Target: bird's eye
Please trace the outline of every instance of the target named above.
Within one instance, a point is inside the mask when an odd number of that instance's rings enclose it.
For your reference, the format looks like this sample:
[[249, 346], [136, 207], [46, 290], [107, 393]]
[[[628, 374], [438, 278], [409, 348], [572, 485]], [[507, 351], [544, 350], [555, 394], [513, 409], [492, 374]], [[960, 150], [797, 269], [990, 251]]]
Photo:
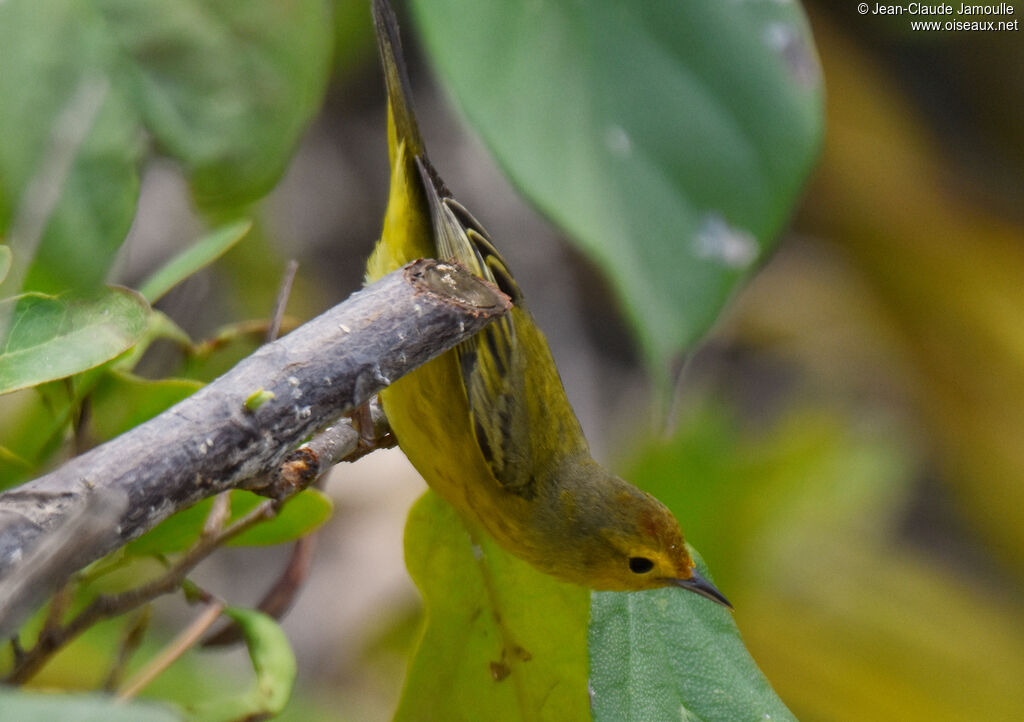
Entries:
[[654, 563], [651, 559], [644, 557], [631, 557], [629, 560], [629, 567], [631, 571], [637, 574], [644, 574], [650, 572], [654, 567]]

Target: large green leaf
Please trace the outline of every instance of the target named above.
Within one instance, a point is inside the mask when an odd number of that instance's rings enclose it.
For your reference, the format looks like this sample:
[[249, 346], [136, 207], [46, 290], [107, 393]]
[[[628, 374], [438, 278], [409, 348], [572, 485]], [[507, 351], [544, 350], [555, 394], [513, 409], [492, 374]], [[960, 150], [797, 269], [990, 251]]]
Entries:
[[[736, 720], [795, 720], [748, 654], [728, 610], [696, 595], [673, 587], [650, 591], [629, 593], [594, 592], [592, 598], [589, 640], [593, 717], [598, 721], [675, 719], [732, 722]], [[700, 559], [701, 572], [707, 574]]]
[[145, 331], [149, 305], [136, 293], [126, 289], [112, 288], [90, 298], [57, 297], [34, 293], [0, 301], [0, 327], [8, 322], [6, 337], [0, 332], [0, 394], [73, 375], [101, 364], [117, 356], [135, 344]]
[[200, 201], [233, 204], [249, 201], [266, 192], [281, 175], [299, 135], [319, 105], [329, 69], [331, 35], [328, 9], [322, 0], [134, 0], [93, 0], [105, 33], [119, 47], [119, 79], [123, 81], [146, 126], [166, 152], [185, 163]]
[[559, 582], [506, 553], [484, 533], [468, 528], [453, 508], [430, 491], [412, 509], [406, 526], [405, 549], [408, 569], [424, 597], [427, 625], [410, 667], [396, 720], [579, 720], [588, 718], [586, 639], [588, 596], [586, 589]]
[[433, 61], [462, 110], [514, 182], [604, 270], [617, 291], [656, 370], [705, 331], [739, 282], [763, 259], [788, 216], [819, 147], [822, 130], [822, 93], [819, 68], [808, 26], [798, 4], [761, 0], [733, 2], [694, 0], [690, 2], [598, 0], [587, 2], [462, 2], [458, 0], [413, 0], [416, 17]]
[[317, 109], [329, 66], [330, 25], [324, 0], [10, 0], [0, 4], [0, 47], [4, 47], [0, 97], [0, 237], [9, 234], [14, 264], [4, 293], [12, 296], [21, 289], [57, 292], [71, 287], [93, 288], [105, 278], [133, 219], [138, 195], [138, 173], [147, 137], [186, 169], [198, 198], [206, 204], [228, 205], [249, 202], [268, 190], [281, 174], [301, 131]]
[[3, 71], [0, 75], [0, 161], [0, 237], [8, 233], [15, 263], [2, 295], [13, 295], [23, 289], [57, 292], [71, 288], [92, 289], [102, 282], [134, 216], [139, 184], [137, 168], [142, 156], [142, 138], [131, 103], [110, 76], [117, 55], [99, 27], [90, 3], [73, 0], [13, 0], [0, 4], [0, 45], [3, 49]]

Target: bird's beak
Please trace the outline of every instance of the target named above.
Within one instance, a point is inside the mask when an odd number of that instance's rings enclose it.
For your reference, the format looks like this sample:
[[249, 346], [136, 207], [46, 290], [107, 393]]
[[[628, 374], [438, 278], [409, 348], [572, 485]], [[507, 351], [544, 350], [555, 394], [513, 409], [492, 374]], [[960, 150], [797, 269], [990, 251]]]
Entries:
[[696, 593], [730, 609], [734, 608], [725, 596], [709, 581], [703, 577], [694, 569], [689, 579], [674, 579], [673, 582], [677, 585], [683, 588]]

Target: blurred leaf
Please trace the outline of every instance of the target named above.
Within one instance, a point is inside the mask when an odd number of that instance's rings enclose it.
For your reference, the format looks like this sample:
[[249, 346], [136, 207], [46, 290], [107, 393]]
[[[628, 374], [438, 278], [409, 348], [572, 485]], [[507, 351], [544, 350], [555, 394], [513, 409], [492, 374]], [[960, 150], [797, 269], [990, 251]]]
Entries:
[[6, 130], [0, 137], [0, 236], [8, 235], [14, 255], [6, 296], [24, 289], [52, 292], [96, 287], [104, 280], [132, 222], [138, 197], [138, 170], [147, 136], [187, 169], [196, 196], [209, 206], [234, 206], [255, 200], [279, 179], [301, 133], [318, 107], [329, 69], [330, 23], [323, 0], [184, 0], [168, 3], [157, 0], [12, 0], [0, 4], [0, 47], [4, 48], [4, 72], [0, 77], [0, 126]]
[[13, 0], [0, 4], [0, 47], [4, 47], [3, 71], [0, 75], [0, 126], [5, 130], [0, 136], [0, 236], [8, 234], [15, 261], [3, 295], [13, 295], [22, 289], [57, 292], [73, 288], [89, 291], [101, 285], [134, 217], [139, 185], [137, 168], [144, 149], [135, 111], [111, 77], [116, 51], [106, 40], [91, 5], [72, 0]]
[[[676, 588], [666, 588], [651, 591], [630, 593], [596, 592], [592, 594], [589, 645], [593, 716], [597, 722], [633, 719], [668, 720], [796, 720], [777, 696], [745, 648], [729, 611], [703, 598]], [[702, 574], [707, 574], [702, 560], [697, 559]]]
[[[298, 538], [312, 531], [329, 518], [333, 507], [330, 498], [315, 489], [305, 489], [287, 502], [275, 518], [260, 523], [231, 540], [229, 544], [239, 546], [259, 546], [281, 544]], [[127, 553], [134, 555], [165, 554], [185, 551], [197, 541], [210, 510], [212, 499], [207, 499], [172, 516], [125, 547]], [[267, 499], [245, 490], [233, 490], [231, 494], [231, 521], [241, 517]]]
[[[28, 461], [4, 446], [0, 446], [0, 465], [8, 464], [16, 467], [22, 470], [30, 470], [31, 466]], [[0, 474], [1, 479], [3, 474]]]
[[0, 446], [0, 491], [17, 482], [31, 478], [34, 467], [27, 459], [5, 446]]
[[[802, 530], [789, 548], [791, 557], [775, 554], [765, 560], [784, 582], [752, 590], [746, 598], [751, 610], [738, 619], [750, 646], [765, 671], [801, 719], [842, 721], [853, 719], [923, 722], [947, 718], [953, 708], [957, 719], [1011, 722], [1024, 718], [1024, 688], [1020, 683], [1024, 670], [1024, 630], [1021, 623], [1019, 596], [1003, 598], [985, 591], [983, 581], [950, 569], [947, 561], [928, 558], [885, 537], [875, 538], [850, 533], [835, 523], [844, 510], [840, 506], [822, 516], [833, 525], [824, 533], [822, 523]], [[970, 635], [949, 632], [956, 629], [971, 629]]]
[[252, 222], [244, 219], [214, 230], [176, 256], [147, 278], [139, 287], [139, 291], [150, 304], [154, 303], [173, 287], [199, 270], [212, 263], [246, 235], [252, 226]]
[[822, 94], [819, 66], [806, 20], [797, 3], [723, 3], [713, 0], [691, 3], [597, 1], [588, 3], [465, 3], [454, 0], [415, 0], [413, 4], [429, 53], [460, 106], [514, 182], [608, 274], [656, 371], [664, 378], [668, 361], [706, 330], [738, 284], [768, 252], [790, 212], [818, 150], [822, 132]]
[[195, 706], [193, 710], [193, 719], [208, 722], [265, 718], [281, 712], [290, 697], [296, 674], [296, 661], [288, 639], [278, 624], [271, 617], [259, 612], [240, 608], [230, 607], [223, 611], [242, 628], [256, 675], [256, 682], [247, 692], [227, 698], [205, 702]]
[[947, 146], [935, 143], [893, 79], [827, 23], [821, 24], [830, 78], [837, 91], [829, 96], [830, 132], [822, 169], [801, 223], [819, 237], [831, 239], [863, 275], [898, 328], [905, 353], [918, 377], [912, 387], [926, 426], [935, 436], [935, 450], [958, 507], [998, 557], [1024, 573], [1024, 437], [1024, 251], [1021, 223], [992, 215], [968, 174], [951, 165]]
[[840, 513], [848, 524], [858, 519], [858, 532], [866, 536], [881, 535], [894, 524], [909, 494], [907, 470], [909, 451], [900, 447], [900, 434], [876, 418], [874, 434], [854, 435], [842, 415], [826, 409], [796, 407], [789, 409], [753, 439], [743, 434], [737, 413], [707, 398], [693, 403], [672, 438], [641, 443], [624, 466], [624, 475], [664, 502], [679, 519], [688, 541], [702, 545], [705, 559], [713, 559], [717, 577], [724, 583], [723, 591], [740, 608], [730, 585], [763, 581], [773, 571], [764, 564], [764, 555], [788, 533], [779, 520], [787, 519], [794, 528], [813, 519], [825, 519], [821, 533], [836, 522], [834, 514]]
[[323, 0], [180, 0], [169, 4], [160, 0], [95, 0], [110, 40], [119, 44], [120, 74], [146, 126], [164, 151], [184, 164], [200, 202], [222, 206], [249, 202], [268, 191], [282, 173], [299, 136], [318, 107], [329, 71], [330, 21]]
[[368, 11], [368, 4], [362, 0], [332, 0], [334, 24], [334, 82], [342, 82], [360, 68], [362, 62], [368, 62], [374, 59], [376, 49], [371, 15]]
[[70, 694], [11, 691], [0, 690], [0, 706], [6, 719], [22, 722], [51, 722], [56, 719], [65, 722], [180, 722], [185, 717], [168, 706], [149, 702], [135, 701], [125, 702], [110, 696], [95, 694]]
[[151, 582], [166, 575], [167, 571], [167, 560], [148, 556], [144, 557], [127, 555], [121, 548], [91, 564], [82, 571], [79, 584], [75, 586], [75, 596], [69, 611], [80, 610], [93, 601], [99, 595], [119, 594]]
[[12, 254], [8, 245], [0, 245], [0, 284], [2, 284], [6, 277], [10, 269], [12, 262]]
[[138, 294], [127, 289], [109, 288], [102, 293], [88, 298], [56, 297], [33, 293], [0, 301], [0, 319], [10, 319], [9, 332], [0, 351], [0, 394], [73, 375], [101, 364], [117, 356], [137, 342], [145, 329], [150, 306]]
[[142, 378], [126, 372], [111, 371], [102, 376], [92, 394], [92, 428], [98, 442], [105, 442], [161, 413], [202, 387], [201, 383], [183, 379], [169, 379], [153, 380]]
[[[868, 719], [930, 720], [944, 717], [954, 707], [963, 719], [1016, 720], [1024, 709], [1024, 690], [1018, 682], [1024, 673], [1024, 631], [1014, 593], [985, 592], [985, 574], [962, 565], [968, 553], [951, 532], [944, 544], [918, 548], [906, 531], [908, 507], [912, 498], [914, 446], [890, 419], [873, 414], [869, 426], [844, 417], [834, 409], [794, 408], [748, 435], [736, 416], [706, 401], [694, 405], [672, 440], [646, 444], [629, 466], [629, 475], [668, 503], [681, 520], [687, 535], [715, 555], [720, 586], [736, 605], [735, 617], [751, 652], [780, 695], [800, 718], [827, 720]], [[971, 634], [949, 634], [951, 629], [971, 628]]]
[[[230, 545], [243, 546], [259, 546], [279, 544], [296, 539], [309, 533], [318, 527], [330, 517], [333, 507], [330, 497], [315, 489], [307, 488], [288, 501], [276, 518], [256, 525], [231, 541]], [[233, 492], [232, 501], [232, 519], [240, 516], [251, 510], [265, 499], [249, 492]]]
[[0, 397], [0, 437], [8, 451], [30, 465], [26, 469], [19, 463], [0, 463], [0, 490], [31, 478], [40, 467], [58, 448], [64, 438], [71, 421], [72, 404], [68, 401], [50, 403], [40, 392], [41, 387], [16, 392]]
[[[269, 322], [265, 319], [256, 319], [229, 324], [219, 329], [213, 336], [194, 345], [186, 360], [182, 375], [204, 381], [211, 381], [226, 372], [265, 343]], [[286, 317], [282, 325], [282, 335], [297, 325]]]
[[[138, 342], [128, 351], [110, 362], [109, 367], [114, 370], [132, 371], [152, 344], [158, 340], [166, 340], [187, 351], [191, 350], [192, 342], [189, 336], [169, 317], [159, 310], [151, 309], [144, 332]], [[87, 394], [91, 389], [94, 382], [108, 369], [104, 368], [90, 373], [96, 373], [96, 378], [91, 378], [86, 374], [79, 378], [79, 388], [81, 396]]]
[[410, 667], [396, 719], [579, 720], [589, 718], [587, 691], [586, 628], [589, 594], [581, 587], [562, 583], [506, 553], [484, 533], [468, 529], [453, 508], [430, 491], [411, 509], [406, 528], [405, 544], [407, 567], [425, 599], [426, 627]]
[[[54, 657], [32, 681], [33, 687], [51, 689], [95, 689], [103, 685], [112, 665], [116, 663], [126, 626], [134, 620], [132, 614], [93, 625]], [[252, 675], [234, 664], [226, 665], [217, 656], [191, 650], [148, 686], [144, 693], [149, 698], [174, 704], [186, 709], [198, 702], [224, 695], [227, 690], [244, 689]], [[142, 668], [148, 660], [165, 650], [175, 630], [161, 627], [158, 623], [145, 638], [137, 652], [124, 670], [129, 677]], [[64, 717], [58, 716], [49, 719], [62, 721]], [[0, 711], [0, 718], [7, 722], [7, 718]], [[189, 715], [185, 712], [182, 717], [189, 720]], [[43, 608], [39, 617], [46, 616]], [[0, 702], [0, 710], [6, 710]]]

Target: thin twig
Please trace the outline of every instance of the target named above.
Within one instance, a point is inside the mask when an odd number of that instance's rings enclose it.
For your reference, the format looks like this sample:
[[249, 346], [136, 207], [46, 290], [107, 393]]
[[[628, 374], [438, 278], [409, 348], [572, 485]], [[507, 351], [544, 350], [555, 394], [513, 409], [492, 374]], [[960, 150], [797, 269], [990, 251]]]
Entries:
[[267, 343], [275, 341], [279, 333], [286, 305], [290, 295], [292, 286], [298, 267], [298, 262], [292, 258], [287, 263], [278, 292], [265, 338]]
[[39, 636], [44, 636], [61, 626], [64, 616], [72, 600], [71, 589], [71, 585], [69, 582], [57, 592], [52, 599]]
[[210, 511], [206, 518], [202, 532], [203, 537], [212, 537], [221, 532], [228, 521], [231, 513], [230, 496], [230, 492], [223, 492], [214, 498]]
[[16, 634], [10, 638], [10, 642], [12, 653], [13, 661], [15, 665], [20, 664], [25, 655], [25, 651], [21, 643], [20, 637]]
[[191, 571], [216, 548], [259, 522], [272, 517], [281, 503], [269, 500], [262, 503], [218, 533], [200, 537], [196, 544], [162, 576], [137, 588], [115, 595], [99, 596], [72, 620], [64, 626], [54, 628], [45, 637], [41, 636], [33, 648], [25, 653], [20, 663], [12, 671], [5, 681], [10, 684], [21, 684], [32, 678], [52, 656], [57, 651], [95, 623], [127, 612], [177, 588]]
[[670, 373], [672, 385], [671, 393], [667, 408], [659, 419], [663, 438], [670, 438], [675, 434], [681, 417], [685, 387], [685, 383], [689, 380], [689, 373], [695, 358], [696, 354], [691, 352], [675, 359]]
[[[353, 462], [376, 448], [388, 448], [395, 443], [385, 416], [376, 399], [366, 406], [370, 425], [363, 427], [372, 435], [371, 444], [361, 443], [362, 430], [357, 432], [351, 419], [346, 419], [320, 433], [300, 448], [281, 465], [276, 476], [263, 492], [271, 496], [299, 484], [321, 487], [329, 469], [341, 461]], [[319, 528], [296, 541], [288, 562], [276, 581], [264, 595], [257, 607], [262, 612], [279, 620], [292, 605], [308, 574]], [[243, 633], [237, 622], [231, 621], [215, 634], [204, 640], [203, 646], [227, 646], [243, 640]]]
[[122, 675], [128, 662], [141, 644], [152, 617], [152, 606], [148, 604], [143, 606], [123, 632], [119, 645], [117, 658], [111, 668], [103, 687], [105, 692], [112, 692], [119, 686]]
[[[276, 581], [265, 594], [257, 606], [258, 610], [276, 620], [280, 620], [291, 607], [308, 575], [320, 530], [316, 530], [296, 540], [293, 546], [288, 563]], [[243, 628], [236, 621], [231, 620], [222, 628], [202, 641], [202, 647], [220, 647], [232, 645], [244, 640]]]
[[[261, 318], [231, 323], [221, 327], [211, 336], [192, 345], [186, 349], [190, 360], [203, 360], [232, 343], [243, 340], [253, 343], [258, 343], [265, 338], [272, 324], [270, 319]], [[284, 317], [278, 332], [290, 332], [301, 326], [297, 320], [289, 317]]]
[[226, 605], [222, 600], [212, 600], [194, 621], [183, 631], [127, 683], [117, 696], [120, 701], [125, 701], [130, 699], [147, 686], [183, 654], [192, 647], [221, 614]]

